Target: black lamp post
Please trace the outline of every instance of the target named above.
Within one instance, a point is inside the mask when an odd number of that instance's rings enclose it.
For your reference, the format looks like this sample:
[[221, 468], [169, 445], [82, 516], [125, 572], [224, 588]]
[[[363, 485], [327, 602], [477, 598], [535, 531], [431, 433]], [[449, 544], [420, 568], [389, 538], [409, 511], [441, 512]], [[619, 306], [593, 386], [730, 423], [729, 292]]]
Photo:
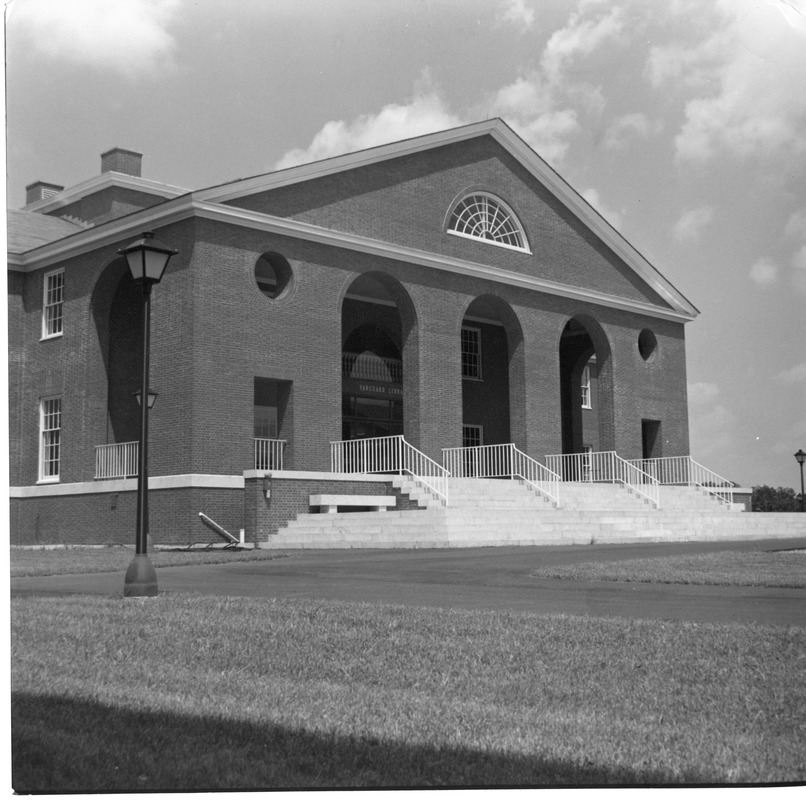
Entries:
[[805, 453], [801, 447], [794, 455], [800, 467], [801, 493], [801, 512], [804, 513], [804, 461], [806, 461], [806, 451]]
[[[157, 396], [149, 391], [149, 370], [151, 287], [161, 280], [169, 260], [177, 251], [156, 240], [151, 232], [145, 232], [141, 238], [117, 252], [125, 257], [135, 282], [141, 284], [143, 299], [143, 357], [141, 390], [137, 394], [141, 412], [141, 420], [138, 459], [136, 553], [127, 570], [124, 585], [124, 597], [156, 596], [158, 592], [156, 572], [148, 557], [147, 550], [148, 520], [148, 474], [147, 469], [148, 411]], [[145, 404], [140, 401], [143, 395], [149, 399]]]

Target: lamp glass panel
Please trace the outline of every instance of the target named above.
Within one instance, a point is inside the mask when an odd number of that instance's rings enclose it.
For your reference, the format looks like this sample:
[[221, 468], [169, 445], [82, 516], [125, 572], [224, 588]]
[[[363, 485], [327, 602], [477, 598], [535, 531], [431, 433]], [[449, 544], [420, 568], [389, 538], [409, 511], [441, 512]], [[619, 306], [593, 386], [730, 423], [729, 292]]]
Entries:
[[146, 250], [144, 254], [145, 260], [145, 277], [153, 281], [160, 281], [170, 256], [166, 253], [157, 251]]

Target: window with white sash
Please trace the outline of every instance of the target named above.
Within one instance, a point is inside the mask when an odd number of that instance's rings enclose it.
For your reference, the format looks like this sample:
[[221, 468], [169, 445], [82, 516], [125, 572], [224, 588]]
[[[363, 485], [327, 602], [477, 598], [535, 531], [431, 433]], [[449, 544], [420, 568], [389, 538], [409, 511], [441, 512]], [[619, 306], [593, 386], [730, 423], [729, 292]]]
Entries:
[[44, 276], [43, 295], [42, 334], [43, 339], [61, 336], [63, 332], [64, 269], [48, 273]]
[[61, 397], [51, 397], [40, 400], [40, 443], [39, 466], [39, 482], [59, 482], [60, 474], [61, 422]]

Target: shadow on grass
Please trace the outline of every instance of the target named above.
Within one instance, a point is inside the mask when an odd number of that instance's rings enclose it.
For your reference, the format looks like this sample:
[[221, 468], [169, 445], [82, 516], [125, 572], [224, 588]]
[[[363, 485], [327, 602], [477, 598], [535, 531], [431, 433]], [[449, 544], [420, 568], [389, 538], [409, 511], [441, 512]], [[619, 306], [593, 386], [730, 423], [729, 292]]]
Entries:
[[658, 785], [671, 782], [704, 783], [695, 775], [671, 776], [660, 771], [637, 771], [586, 764], [582, 756], [577, 763], [455, 747], [414, 745], [377, 738], [312, 732], [271, 723], [238, 722], [214, 716], [202, 717], [120, 709], [91, 702], [25, 693], [12, 694], [12, 783], [16, 793], [128, 792], [375, 787], [482, 786], [547, 786]]

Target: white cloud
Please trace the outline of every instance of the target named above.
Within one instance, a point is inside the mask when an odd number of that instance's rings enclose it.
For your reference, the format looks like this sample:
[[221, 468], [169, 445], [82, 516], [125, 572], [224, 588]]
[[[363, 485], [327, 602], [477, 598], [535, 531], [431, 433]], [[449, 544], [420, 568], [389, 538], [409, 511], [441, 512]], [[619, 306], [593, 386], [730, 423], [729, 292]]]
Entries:
[[657, 134], [662, 130], [663, 124], [660, 120], [652, 121], [643, 113], [637, 112], [625, 115], [615, 120], [606, 131], [604, 139], [604, 145], [607, 149], [616, 150], [627, 146], [631, 140], [637, 137], [645, 139]]
[[514, 24], [527, 31], [533, 25], [535, 17], [535, 11], [523, 0], [507, 0], [504, 8], [499, 18], [502, 22]]
[[785, 227], [784, 232], [787, 237], [794, 238], [806, 239], [806, 207], [793, 213], [789, 218]]
[[786, 385], [793, 385], [802, 384], [806, 385], [806, 361], [780, 373], [775, 376], [775, 380], [780, 383]]
[[559, 80], [566, 63], [580, 56], [588, 56], [609, 39], [617, 37], [621, 34], [624, 24], [622, 9], [618, 6], [597, 19], [583, 19], [581, 12], [573, 12], [567, 25], [553, 33], [548, 42], [541, 57], [541, 66], [550, 80]]
[[685, 121], [675, 141], [678, 159], [700, 161], [724, 154], [745, 158], [781, 155], [797, 160], [806, 152], [806, 94], [800, 88], [806, 84], [806, 30], [793, 27], [774, 7], [757, 5], [747, 0], [718, 0], [717, 8], [721, 15], [717, 32], [711, 34], [697, 46], [672, 45], [653, 49], [647, 71], [655, 87], [672, 79], [700, 87], [699, 95], [689, 100], [685, 109]]
[[580, 193], [582, 197], [606, 219], [615, 229], [620, 229], [623, 219], [623, 213], [616, 211], [605, 204], [600, 197], [598, 190], [590, 188]]
[[171, 65], [176, 43], [168, 28], [177, 14], [182, 0], [128, 0], [121, 2], [101, 0], [32, 0], [13, 8], [9, 22], [27, 36], [31, 44], [43, 57], [54, 60], [59, 59], [121, 73], [131, 78], [145, 74], [152, 74]]
[[754, 263], [751, 268], [749, 274], [749, 278], [755, 283], [760, 286], [768, 286], [777, 282], [779, 270], [778, 264], [769, 257], [763, 257]]
[[675, 225], [673, 231], [674, 238], [680, 242], [693, 242], [698, 240], [703, 229], [710, 224], [714, 216], [714, 209], [710, 206], [701, 206], [696, 208], [685, 211]]
[[442, 99], [425, 74], [415, 89], [415, 94], [408, 103], [387, 105], [375, 114], [362, 115], [350, 122], [340, 120], [327, 122], [315, 136], [308, 147], [295, 149], [283, 155], [273, 168], [280, 169], [337, 155], [450, 128], [462, 124], [463, 120], [450, 112], [446, 107]]
[[480, 116], [501, 116], [545, 159], [555, 165], [563, 159], [573, 138], [582, 128], [582, 115], [599, 116], [606, 103], [600, 87], [572, 78], [578, 61], [590, 57], [607, 43], [620, 39], [624, 24], [621, 9], [602, 8], [601, 3], [584, 0], [570, 16], [566, 25], [553, 33], [542, 51], [538, 67], [527, 72], [494, 93], [479, 112]]

